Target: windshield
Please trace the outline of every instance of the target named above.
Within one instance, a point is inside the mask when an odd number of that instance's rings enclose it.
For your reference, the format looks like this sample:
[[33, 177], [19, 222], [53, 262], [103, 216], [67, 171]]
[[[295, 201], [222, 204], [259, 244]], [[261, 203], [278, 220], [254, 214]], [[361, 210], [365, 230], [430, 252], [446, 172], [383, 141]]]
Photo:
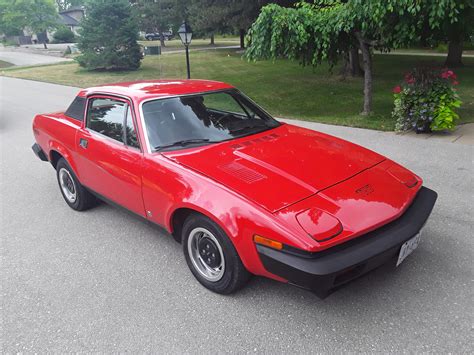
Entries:
[[278, 126], [278, 122], [243, 95], [235, 90], [209, 93], [155, 100], [144, 103], [142, 109], [149, 142], [153, 150], [165, 150], [178, 149], [190, 145], [211, 144], [263, 131]]

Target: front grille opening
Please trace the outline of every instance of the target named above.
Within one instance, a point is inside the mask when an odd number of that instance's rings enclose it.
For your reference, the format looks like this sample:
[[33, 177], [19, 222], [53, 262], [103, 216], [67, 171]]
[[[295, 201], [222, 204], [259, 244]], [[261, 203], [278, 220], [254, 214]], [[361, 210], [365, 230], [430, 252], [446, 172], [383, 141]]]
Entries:
[[340, 285], [358, 277], [360, 275], [361, 275], [365, 266], [365, 263], [348, 269], [340, 273], [334, 280], [334, 281], [333, 285], [336, 286]]

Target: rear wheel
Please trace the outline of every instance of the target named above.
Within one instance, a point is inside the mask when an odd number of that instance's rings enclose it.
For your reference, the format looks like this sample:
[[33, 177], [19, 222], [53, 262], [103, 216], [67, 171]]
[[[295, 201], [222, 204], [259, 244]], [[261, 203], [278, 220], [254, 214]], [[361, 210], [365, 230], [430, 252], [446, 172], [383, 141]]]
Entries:
[[234, 292], [241, 288], [248, 281], [250, 274], [245, 268], [231, 241], [222, 229], [215, 223], [206, 217], [198, 214], [194, 214], [187, 218], [184, 224], [183, 229], [182, 241], [184, 254], [188, 265], [195, 278], [205, 287], [214, 292], [224, 294], [229, 294]]
[[61, 193], [67, 204], [74, 210], [81, 211], [89, 209], [97, 204], [97, 199], [85, 188], [81, 185], [74, 173], [65, 159], [61, 157], [56, 166], [57, 174], [57, 178]]

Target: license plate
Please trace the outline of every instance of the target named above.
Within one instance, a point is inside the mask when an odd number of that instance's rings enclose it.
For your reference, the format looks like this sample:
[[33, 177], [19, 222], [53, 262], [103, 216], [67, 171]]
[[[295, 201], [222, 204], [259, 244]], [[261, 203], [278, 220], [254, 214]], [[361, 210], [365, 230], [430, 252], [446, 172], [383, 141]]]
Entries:
[[402, 245], [400, 250], [399, 255], [396, 266], [398, 266], [404, 261], [406, 257], [412, 253], [418, 246], [421, 238], [421, 231], [418, 233], [413, 237], [407, 241]]

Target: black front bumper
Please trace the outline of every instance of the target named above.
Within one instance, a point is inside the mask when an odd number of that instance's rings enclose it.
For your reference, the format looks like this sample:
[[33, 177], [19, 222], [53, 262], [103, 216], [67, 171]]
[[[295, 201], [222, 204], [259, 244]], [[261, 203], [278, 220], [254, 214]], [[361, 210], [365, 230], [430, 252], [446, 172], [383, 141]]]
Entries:
[[32, 149], [35, 154], [40, 160], [44, 161], [48, 161], [48, 159], [46, 155], [40, 146], [36, 143], [35, 142], [32, 146]]
[[291, 284], [311, 290], [323, 299], [338, 287], [381, 265], [397, 258], [402, 244], [417, 234], [426, 222], [434, 206], [437, 197], [437, 193], [425, 187], [422, 187], [411, 205], [400, 218], [378, 229], [347, 242], [320, 252], [311, 253], [299, 251], [292, 249], [281, 251], [276, 250], [257, 244], [257, 251], [266, 270], [288, 280]]

